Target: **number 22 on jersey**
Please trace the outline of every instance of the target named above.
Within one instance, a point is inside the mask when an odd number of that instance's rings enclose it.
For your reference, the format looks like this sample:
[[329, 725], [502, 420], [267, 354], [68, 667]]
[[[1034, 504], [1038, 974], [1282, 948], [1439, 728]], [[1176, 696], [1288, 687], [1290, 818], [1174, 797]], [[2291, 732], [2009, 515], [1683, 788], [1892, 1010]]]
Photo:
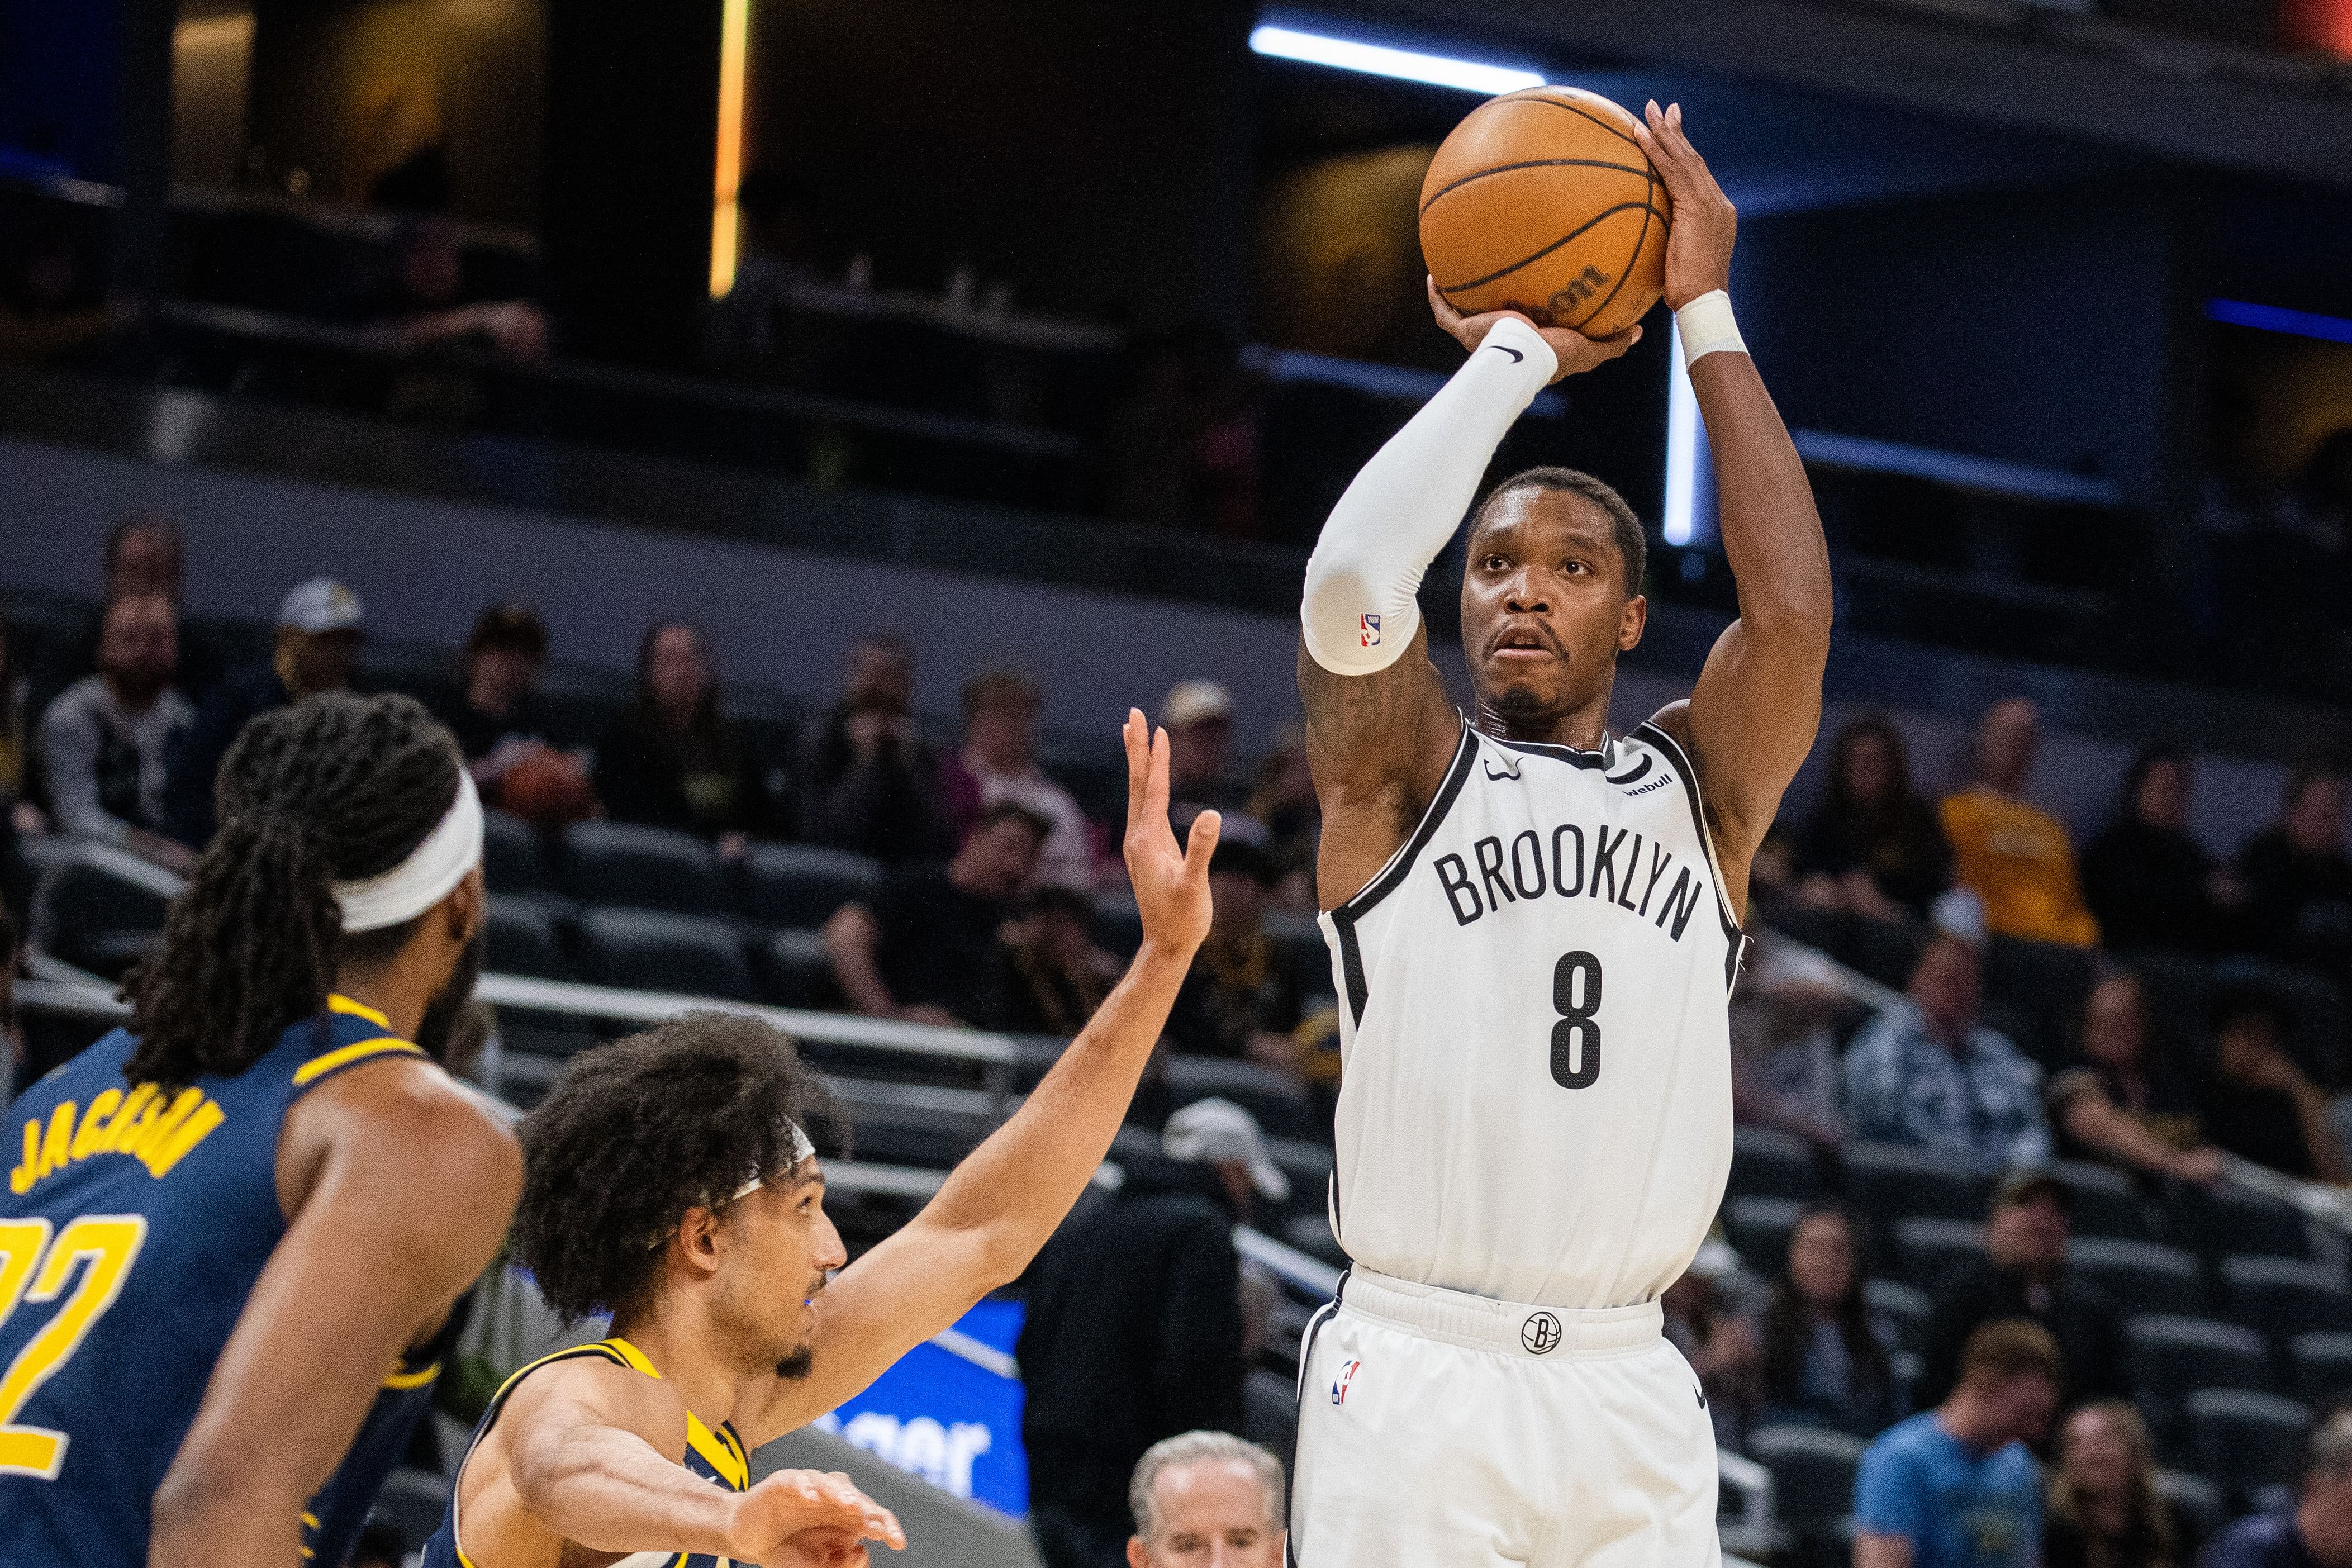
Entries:
[[63, 1432], [15, 1423], [37, 1389], [70, 1359], [103, 1313], [115, 1302], [145, 1238], [148, 1222], [142, 1215], [76, 1216], [51, 1241], [52, 1223], [46, 1218], [0, 1221], [0, 1328], [4, 1328], [21, 1304], [56, 1300], [79, 1262], [89, 1262], [76, 1288], [57, 1314], [27, 1342], [0, 1376], [0, 1472], [55, 1480], [62, 1467], [68, 1437]]

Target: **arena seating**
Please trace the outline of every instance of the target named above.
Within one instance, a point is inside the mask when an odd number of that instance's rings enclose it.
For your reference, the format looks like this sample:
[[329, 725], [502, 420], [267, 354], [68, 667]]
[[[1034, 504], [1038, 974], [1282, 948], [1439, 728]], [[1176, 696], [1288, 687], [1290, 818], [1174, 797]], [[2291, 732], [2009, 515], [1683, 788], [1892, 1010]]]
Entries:
[[2067, 1266], [2084, 1276], [2115, 1303], [2128, 1303], [2131, 1310], [2189, 1317], [2205, 1316], [2210, 1307], [2210, 1296], [2206, 1278], [2196, 1258], [2184, 1250], [2160, 1244], [2102, 1237], [2082, 1237], [2070, 1243]]
[[2272, 1394], [2231, 1388], [2203, 1388], [2189, 1394], [2187, 1404], [2192, 1453], [2201, 1474], [2223, 1488], [2244, 1508], [2273, 1506], [2294, 1479], [2312, 1412], [2301, 1403]]
[[1773, 1478], [1777, 1516], [1792, 1539], [1790, 1545], [1806, 1557], [1850, 1535], [1854, 1476], [1867, 1444], [1847, 1434], [1807, 1426], [1771, 1425], [1750, 1433], [1748, 1445], [1750, 1456], [1767, 1467]]

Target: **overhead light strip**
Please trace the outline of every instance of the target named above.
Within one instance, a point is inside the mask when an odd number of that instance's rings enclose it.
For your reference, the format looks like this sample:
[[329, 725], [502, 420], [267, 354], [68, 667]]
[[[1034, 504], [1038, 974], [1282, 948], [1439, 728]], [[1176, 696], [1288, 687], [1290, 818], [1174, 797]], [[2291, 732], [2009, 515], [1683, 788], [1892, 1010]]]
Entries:
[[2263, 331], [2342, 343], [2352, 344], [2352, 320], [2244, 301], [2213, 299], [2207, 302], [2207, 316], [2215, 321]]
[[737, 198], [741, 174], [750, 6], [750, 0], [724, 0], [719, 81], [713, 220], [709, 285], [710, 298], [721, 298], [732, 289], [738, 263], [740, 214]]
[[1260, 26], [1252, 32], [1250, 43], [1253, 52], [1265, 56], [1492, 96], [1542, 85], [1545, 79], [1536, 72], [1415, 52], [1273, 26]]

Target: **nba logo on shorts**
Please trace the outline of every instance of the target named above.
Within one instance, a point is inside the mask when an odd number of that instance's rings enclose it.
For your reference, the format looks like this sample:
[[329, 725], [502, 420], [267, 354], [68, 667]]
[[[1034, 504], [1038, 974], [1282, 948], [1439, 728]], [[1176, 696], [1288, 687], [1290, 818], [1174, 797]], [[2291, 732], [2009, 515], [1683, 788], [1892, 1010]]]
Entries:
[[1381, 617], [1378, 614], [1365, 613], [1360, 616], [1360, 645], [1366, 647], [1379, 646], [1381, 642]]
[[1342, 1364], [1331, 1386], [1331, 1402], [1335, 1406], [1343, 1405], [1353, 1378], [1360, 1366], [1360, 1360], [1349, 1359]]

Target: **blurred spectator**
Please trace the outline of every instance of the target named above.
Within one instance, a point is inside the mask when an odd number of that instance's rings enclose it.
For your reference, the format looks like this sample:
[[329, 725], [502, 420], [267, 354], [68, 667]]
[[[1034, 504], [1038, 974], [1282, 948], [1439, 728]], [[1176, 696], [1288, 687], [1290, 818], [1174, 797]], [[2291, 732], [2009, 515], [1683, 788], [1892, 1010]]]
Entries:
[[33, 702], [40, 710], [68, 685], [96, 671], [105, 606], [124, 596], [159, 594], [170, 602], [175, 615], [178, 659], [172, 684], [193, 702], [200, 703], [225, 676], [228, 659], [218, 637], [204, 625], [187, 622], [183, 594], [184, 543], [175, 521], [159, 511], [135, 511], [124, 516], [110, 529], [104, 546], [102, 591], [98, 605], [79, 629], [52, 643], [33, 675]]
[[2352, 976], [2352, 862], [2344, 850], [2347, 780], [2342, 766], [2333, 762], [2312, 762], [2295, 767], [2285, 784], [2278, 822], [2249, 840], [2240, 851], [2237, 868], [2246, 889], [2248, 934], [2258, 950], [2280, 960], [2311, 969], [2342, 984]]
[[1740, 1122], [1774, 1127], [1803, 1137], [1822, 1149], [1835, 1151], [1844, 1134], [1839, 1058], [1832, 1027], [1847, 1003], [1830, 964], [1767, 931], [1759, 935], [1754, 955], [1730, 1001], [1730, 1026], [1735, 1119]]
[[2039, 744], [2039, 711], [2030, 700], [2016, 697], [1995, 704], [1983, 715], [1976, 742], [1973, 778], [1969, 787], [1941, 802], [1942, 825], [1954, 851], [1957, 879], [1982, 898], [1990, 931], [1998, 935], [2082, 946], [2096, 945], [2100, 931], [2083, 901], [2070, 838], [2063, 824], [2022, 799]]
[[1009, 798], [1025, 805], [1054, 825], [1035, 870], [1036, 881], [1082, 891], [1093, 887], [1093, 862], [1087, 822], [1072, 795], [1038, 768], [1034, 753], [1036, 719], [1041, 699], [1035, 685], [1018, 673], [985, 673], [967, 684], [961, 696], [966, 729], [964, 747], [941, 760], [940, 784], [949, 832], [959, 844], [986, 806]]
[[370, 335], [384, 346], [412, 352], [447, 342], [473, 342], [513, 361], [536, 363], [548, 356], [550, 333], [546, 318], [537, 306], [522, 300], [491, 300], [470, 297], [458, 229], [445, 218], [422, 217], [407, 225], [397, 240], [392, 269], [375, 291], [362, 298], [355, 307]]
[[2062, 1427], [2055, 1469], [2046, 1489], [2042, 1568], [2188, 1568], [2193, 1557], [2162, 1494], [2158, 1491], [2151, 1441], [2144, 1421], [2130, 1403], [2101, 1399], [2077, 1408]]
[[44, 830], [47, 822], [40, 812], [24, 798], [30, 749], [26, 679], [16, 669], [5, 619], [0, 619], [0, 815], [6, 816], [9, 833], [35, 833]]
[[2216, 1044], [2213, 1074], [2201, 1097], [2206, 1131], [2215, 1147], [2288, 1175], [2340, 1184], [2352, 1178], [2326, 1097], [2280, 1045], [2284, 1022], [2279, 1002], [2260, 988], [2242, 985], [2224, 992], [2210, 1015]]
[[5, 907], [0, 907], [0, 1106], [13, 1099], [16, 1087], [25, 1080], [26, 1045], [15, 995], [16, 972], [22, 957], [20, 931], [14, 918]]
[[1850, 721], [1839, 731], [1829, 755], [1827, 788], [1793, 847], [1799, 900], [1811, 907], [1846, 910], [1874, 919], [1924, 918], [1929, 905], [1952, 881], [1952, 855], [1935, 806], [1913, 787], [1906, 752], [1899, 731], [1885, 719], [1866, 716]]
[[389, 1524], [370, 1523], [362, 1532], [348, 1561], [347, 1568], [401, 1568], [405, 1559], [401, 1536]]
[[2130, 1396], [2130, 1386], [2121, 1356], [2122, 1336], [2116, 1315], [2101, 1292], [2066, 1273], [2073, 1202], [2069, 1189], [2046, 1170], [2022, 1166], [2005, 1174], [1992, 1199], [1985, 1237], [1986, 1257], [1942, 1282], [1923, 1340], [1919, 1402], [1939, 1401], [1961, 1376], [1964, 1347], [1981, 1325], [1999, 1320], [2028, 1319], [2051, 1333], [2061, 1357], [2060, 1388], [2069, 1400]]
[[213, 785], [219, 763], [244, 726], [253, 717], [290, 705], [310, 695], [348, 689], [364, 618], [361, 601], [348, 587], [331, 578], [319, 577], [302, 582], [286, 595], [277, 614], [272, 660], [232, 677], [204, 699], [184, 743], [170, 763], [165, 816], [171, 836], [199, 851], [214, 834]]
[[1955, 936], [1938, 933], [1923, 950], [1909, 978], [1907, 995], [1890, 1004], [1866, 1025], [1849, 1048], [1843, 1066], [1845, 1117], [1849, 1136], [1923, 1148], [1988, 1175], [2015, 1164], [2037, 1164], [2050, 1157], [2050, 1133], [2042, 1116], [2038, 1069], [2005, 1037], [1979, 1022], [1982, 966], [1977, 948]]
[[91, 303], [79, 248], [70, 230], [63, 225], [36, 223], [28, 226], [0, 264], [0, 363], [57, 363], [68, 362], [134, 323], [136, 309], [128, 303]]
[[1087, 894], [1048, 881], [1033, 889], [1023, 900], [1013, 919], [1004, 926], [1004, 955], [1007, 972], [1001, 1026], [1008, 1031], [1066, 1037], [1075, 1036], [1091, 1017], [1125, 966], [1116, 956], [1095, 945], [1091, 934], [1095, 909]]
[[714, 840], [722, 858], [740, 858], [750, 837], [768, 829], [766, 800], [755, 758], [740, 732], [722, 714], [716, 668], [705, 635], [686, 622], [671, 620], [653, 624], [640, 644], [635, 699], [604, 732], [596, 748], [595, 791], [613, 820], [683, 830]]
[[464, 647], [462, 684], [441, 692], [433, 706], [436, 716], [451, 730], [487, 802], [530, 822], [561, 823], [578, 820], [590, 814], [595, 802], [587, 770], [580, 759], [558, 750], [549, 740], [549, 726], [537, 691], [547, 657], [548, 633], [535, 608], [520, 603], [500, 603], [482, 612]]
[[824, 942], [837, 982], [854, 1010], [867, 1016], [943, 1025], [996, 1027], [1003, 1012], [999, 937], [1013, 900], [1029, 878], [1051, 826], [1022, 805], [1008, 801], [988, 808], [951, 862], [943, 868], [919, 862], [892, 868], [871, 905], [845, 903], [824, 927]]
[[1660, 1300], [1663, 1335], [1681, 1352], [1698, 1379], [1719, 1447], [1736, 1452], [1743, 1450], [1748, 1432], [1757, 1425], [1764, 1405], [1761, 1356], [1757, 1337], [1748, 1320], [1735, 1310], [1706, 1268], [1694, 1266], [1669, 1286]]
[[1255, 1121], [1239, 1106], [1212, 1098], [1177, 1110], [1163, 1133], [1163, 1159], [1129, 1161], [1115, 1195], [1070, 1217], [1039, 1255], [1016, 1352], [1026, 1392], [1022, 1434], [1030, 1462], [1032, 1526], [1048, 1568], [1109, 1568], [1125, 1555], [1129, 1479], [1146, 1450], [1162, 1439], [1199, 1427], [1231, 1431], [1240, 1425], [1244, 1354], [1240, 1264], [1232, 1234], [1259, 1196], [1278, 1201], [1289, 1194], [1289, 1181], [1266, 1153]]
[[2044, 1331], [2031, 1323], [2003, 1321], [1987, 1324], [1971, 1336], [1962, 1355], [1959, 1382], [1941, 1406], [1914, 1415], [1882, 1434], [1864, 1456], [1855, 1483], [1853, 1568], [2036, 1568], [2042, 1545], [2039, 1469], [2028, 1446], [2042, 1441], [2055, 1407], [2060, 1376], [2057, 1349]]
[[1181, 834], [1202, 809], [1216, 809], [1229, 816], [1246, 805], [1245, 797], [1230, 774], [1234, 707], [1230, 690], [1214, 680], [1196, 679], [1181, 682], [1171, 689], [1162, 702], [1158, 721], [1170, 735], [1170, 776], [1171, 820]]
[[1906, 1406], [1892, 1360], [1900, 1342], [1893, 1321], [1866, 1304], [1856, 1225], [1843, 1208], [1822, 1205], [1801, 1213], [1790, 1234], [1785, 1267], [1763, 1316], [1760, 1339], [1766, 1423], [1788, 1422], [1829, 1427], [1867, 1438], [1900, 1419]]
[[1211, 325], [1194, 323], [1170, 334], [1139, 338], [1130, 348], [1128, 387], [1109, 415], [1104, 431], [1105, 511], [1114, 518], [1170, 527], [1203, 527], [1229, 536], [1249, 538], [1259, 534], [1258, 384], [1242, 365], [1231, 342]]
[[2317, 1415], [2306, 1441], [2296, 1500], [2291, 1506], [2240, 1520], [2218, 1535], [2203, 1559], [2203, 1568], [2352, 1568], [2352, 1402], [2340, 1397]]
[[911, 647], [895, 635], [874, 635], [862, 638], [851, 650], [842, 698], [824, 720], [803, 727], [795, 779], [801, 792], [802, 834], [812, 842], [851, 850], [887, 863], [939, 858], [954, 849], [938, 763], [920, 739], [911, 711], [915, 657]]
[[127, 849], [177, 872], [186, 873], [195, 858], [189, 847], [168, 837], [165, 806], [167, 759], [194, 724], [195, 710], [170, 683], [176, 665], [175, 618], [172, 604], [160, 594], [140, 593], [115, 599], [105, 608], [96, 672], [72, 684], [49, 705], [40, 726], [40, 750], [50, 805], [60, 831]]
[[2189, 754], [2178, 747], [2160, 743], [2143, 750], [2125, 775], [2115, 816], [2087, 847], [2083, 867], [2084, 891], [2107, 946], [2116, 949], [2152, 948], [2193, 951], [2213, 947], [2221, 935], [2225, 906], [2237, 901], [2235, 878], [2219, 873], [2212, 858], [2188, 828], [2193, 778]]
[[1118, 1563], [1124, 1568], [1278, 1568], [1286, 1559], [1286, 1512], [1284, 1462], [1263, 1447], [1222, 1432], [1194, 1431], [1155, 1444], [1138, 1465], [1129, 1495], [1135, 1532]]
[[2151, 1040], [2146, 992], [2137, 976], [2121, 972], [2105, 974], [2095, 984], [2086, 1001], [2076, 1059], [2053, 1077], [2045, 1097], [2062, 1143], [2069, 1156], [2100, 1160], [2152, 1174], [2202, 1184], [2217, 1180], [2221, 1166], [2217, 1152], [2202, 1142], [2198, 1103], [2190, 1086], [2158, 1056]]
[[1237, 832], [1246, 819], [1228, 819], [1228, 835], [1220, 839], [1211, 863], [1213, 922], [1171, 1015], [1165, 1033], [1175, 1048], [1188, 1055], [1247, 1058], [1295, 1073], [1297, 1050], [1290, 1034], [1304, 1018], [1304, 996], [1292, 967], [1263, 928], [1276, 878], [1276, 868], [1263, 848]]
[[806, 192], [797, 183], [771, 166], [755, 167], [740, 182], [737, 196], [742, 239], [730, 291], [711, 304], [707, 326], [706, 356], [714, 367], [738, 367], [773, 362], [788, 350], [792, 290], [821, 281], [810, 259], [811, 236]]
[[1245, 807], [1246, 815], [1266, 827], [1268, 837], [1266, 847], [1277, 871], [1276, 900], [1280, 907], [1311, 912], [1318, 909], [1316, 877], [1321, 825], [1319, 802], [1308, 764], [1303, 731], [1294, 727], [1286, 731], [1261, 763]]

